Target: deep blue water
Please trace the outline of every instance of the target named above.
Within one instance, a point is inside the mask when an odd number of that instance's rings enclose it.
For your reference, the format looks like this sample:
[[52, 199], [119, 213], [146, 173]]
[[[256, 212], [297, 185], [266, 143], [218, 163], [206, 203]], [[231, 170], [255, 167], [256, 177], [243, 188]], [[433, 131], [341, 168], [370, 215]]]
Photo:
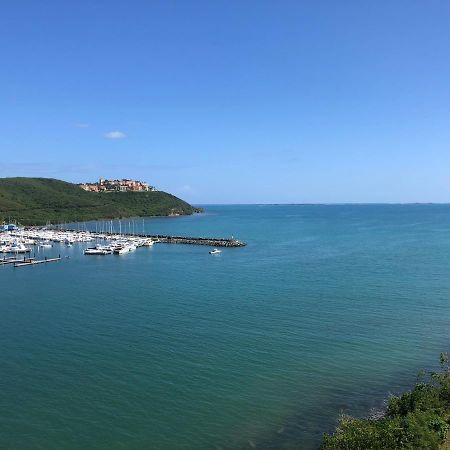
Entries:
[[[450, 205], [274, 205], [206, 206], [206, 214], [188, 217], [135, 220], [135, 231], [161, 234], [236, 237], [249, 243], [246, 248], [224, 249], [220, 256], [210, 256], [206, 247], [160, 244], [121, 256], [83, 257], [81, 244], [69, 249], [57, 246], [47, 252], [71, 256], [58, 263], [25, 268], [0, 267], [0, 447], [10, 449], [249, 449], [316, 448], [324, 431], [332, 430], [341, 411], [362, 416], [380, 406], [388, 395], [413, 385], [418, 370], [435, 368], [440, 351], [449, 350], [450, 312]], [[103, 223], [85, 225], [100, 229]]]

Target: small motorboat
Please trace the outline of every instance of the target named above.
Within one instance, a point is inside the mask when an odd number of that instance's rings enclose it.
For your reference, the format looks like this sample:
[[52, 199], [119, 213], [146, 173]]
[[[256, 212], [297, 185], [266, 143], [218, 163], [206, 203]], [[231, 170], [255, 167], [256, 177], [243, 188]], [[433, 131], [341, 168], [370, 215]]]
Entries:
[[221, 252], [221, 250], [215, 249], [211, 251], [209, 251], [209, 254], [213, 255], [216, 254], [220, 254]]
[[110, 249], [101, 246], [97, 246], [95, 247], [91, 247], [84, 250], [84, 254], [87, 255], [107, 255], [112, 253]]
[[29, 248], [25, 247], [23, 243], [19, 243], [15, 242], [13, 244], [6, 248], [6, 252], [9, 253], [27, 253], [31, 251]]
[[114, 249], [114, 253], [119, 255], [128, 253], [133, 251], [136, 250], [136, 246], [132, 244], [128, 244], [127, 242], [127, 244], [120, 246], [119, 246]]

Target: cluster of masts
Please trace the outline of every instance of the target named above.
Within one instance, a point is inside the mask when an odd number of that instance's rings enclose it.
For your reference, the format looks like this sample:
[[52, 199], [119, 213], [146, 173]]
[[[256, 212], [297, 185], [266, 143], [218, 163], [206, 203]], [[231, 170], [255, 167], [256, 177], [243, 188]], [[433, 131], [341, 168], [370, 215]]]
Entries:
[[157, 240], [150, 238], [135, 236], [129, 236], [125, 237], [120, 234], [97, 233], [86, 231], [72, 231], [49, 229], [38, 229], [20, 230], [8, 231], [0, 234], [0, 253], [10, 253], [17, 254], [30, 253], [33, 247], [42, 248], [51, 248], [55, 242], [70, 247], [75, 243], [87, 243], [101, 240], [106, 241], [103, 245], [97, 244], [84, 250], [84, 254], [91, 255], [124, 254], [136, 250], [136, 248], [144, 246], [152, 246]]
[[135, 250], [139, 247], [146, 246], [152, 246], [155, 241], [150, 238], [145, 238], [131, 237], [124, 239], [120, 235], [116, 236], [107, 236], [111, 243], [102, 245], [98, 244], [92, 247], [90, 247], [84, 250], [84, 255], [98, 255], [119, 254], [123, 254], [131, 252]]

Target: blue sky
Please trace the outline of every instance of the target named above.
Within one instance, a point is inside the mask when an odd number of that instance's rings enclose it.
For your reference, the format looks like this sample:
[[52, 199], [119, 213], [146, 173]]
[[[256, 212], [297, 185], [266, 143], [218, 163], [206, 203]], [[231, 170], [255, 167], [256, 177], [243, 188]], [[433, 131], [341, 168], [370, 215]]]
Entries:
[[75, 182], [122, 177], [142, 179], [195, 203], [412, 202], [450, 202], [450, 3], [443, 1], [191, 1], [16, 1], [2, 2], [0, 13], [0, 176], [38, 176], [53, 177]]

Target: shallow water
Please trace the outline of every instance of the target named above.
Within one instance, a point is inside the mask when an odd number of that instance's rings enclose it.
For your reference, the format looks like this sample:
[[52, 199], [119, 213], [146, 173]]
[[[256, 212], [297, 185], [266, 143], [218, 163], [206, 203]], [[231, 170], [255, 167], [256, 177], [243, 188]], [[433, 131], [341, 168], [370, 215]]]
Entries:
[[[220, 255], [210, 256], [206, 247], [160, 244], [121, 256], [83, 257], [81, 243], [70, 248], [57, 245], [43, 254], [70, 256], [59, 263], [24, 268], [0, 267], [0, 434], [3, 448], [26, 449], [175, 449], [316, 448], [324, 431], [331, 430], [340, 411], [364, 416], [373, 407], [379, 407], [390, 392], [397, 392], [413, 384], [418, 369], [435, 367], [439, 353], [449, 348], [450, 302], [450, 205], [362, 205], [352, 206], [254, 205], [250, 206], [206, 206], [206, 214], [180, 218], [136, 219], [133, 226], [136, 232], [239, 238], [249, 243], [246, 248], [224, 249]], [[82, 225], [94, 229], [110, 226], [102, 222]], [[132, 221], [121, 221], [122, 230], [133, 227]]]

